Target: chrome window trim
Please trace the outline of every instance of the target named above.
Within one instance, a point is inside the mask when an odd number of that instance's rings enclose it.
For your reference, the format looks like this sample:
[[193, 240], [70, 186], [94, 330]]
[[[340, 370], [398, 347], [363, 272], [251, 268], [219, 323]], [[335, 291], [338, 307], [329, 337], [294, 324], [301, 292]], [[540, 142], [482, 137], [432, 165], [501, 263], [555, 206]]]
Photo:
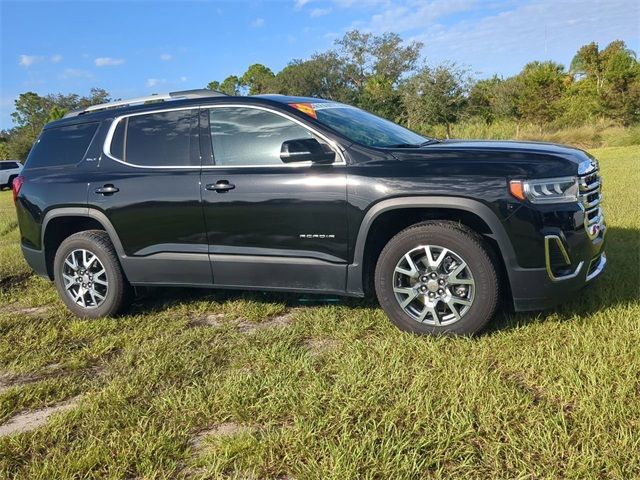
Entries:
[[312, 166], [313, 162], [286, 163], [282, 162], [282, 165], [210, 165], [190, 166], [178, 165], [174, 166], [168, 165], [162, 166], [142, 165], [126, 162], [112, 155], [110, 150], [115, 130], [119, 122], [126, 118], [143, 115], [147, 115], [172, 111], [189, 110], [198, 110], [214, 108], [227, 108], [231, 107], [250, 108], [261, 110], [276, 114], [297, 124], [309, 131], [327, 143], [336, 153], [341, 160], [327, 165], [334, 165], [341, 166], [346, 165], [346, 161], [342, 152], [337, 143], [332, 140], [317, 130], [305, 124], [298, 119], [285, 113], [267, 107], [252, 105], [247, 105], [228, 103], [223, 104], [194, 106], [186, 107], [165, 108], [151, 111], [139, 112], [121, 115], [115, 118], [112, 122], [107, 133], [103, 146], [103, 154], [112, 160], [125, 165], [136, 168], [168, 170], [166, 169], [195, 170], [232, 169], [237, 168], [298, 168]]

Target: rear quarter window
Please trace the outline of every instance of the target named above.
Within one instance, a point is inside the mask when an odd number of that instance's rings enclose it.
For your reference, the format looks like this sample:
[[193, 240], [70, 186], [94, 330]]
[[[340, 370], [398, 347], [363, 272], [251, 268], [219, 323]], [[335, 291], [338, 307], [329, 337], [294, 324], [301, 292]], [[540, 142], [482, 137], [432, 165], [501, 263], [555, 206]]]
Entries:
[[99, 123], [95, 122], [45, 129], [33, 147], [27, 159], [26, 165], [30, 168], [35, 168], [68, 165], [80, 162], [83, 158], [97, 130]]

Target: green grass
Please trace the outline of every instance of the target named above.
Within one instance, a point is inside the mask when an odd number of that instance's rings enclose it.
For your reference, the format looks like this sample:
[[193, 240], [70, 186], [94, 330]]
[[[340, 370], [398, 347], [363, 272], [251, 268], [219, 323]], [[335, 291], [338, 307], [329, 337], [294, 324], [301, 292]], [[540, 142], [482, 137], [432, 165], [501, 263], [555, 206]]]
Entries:
[[633, 478], [640, 473], [640, 216], [638, 200], [640, 146], [594, 150], [602, 165], [608, 226], [608, 271], [602, 279], [551, 312], [528, 314], [501, 314], [484, 334], [474, 339], [424, 338], [402, 333], [392, 327], [379, 309], [361, 301], [305, 302], [295, 295], [270, 295], [159, 289], [138, 300], [126, 317], [91, 321], [75, 319], [65, 310], [50, 283], [30, 275], [20, 255], [10, 192], [0, 193], [0, 376], [13, 385], [0, 391], [0, 423], [18, 414], [80, 396], [78, 406], [58, 415], [36, 430], [0, 439], [0, 478], [293, 478], [298, 479], [397, 478]]
[[[492, 123], [488, 124], [480, 119], [468, 119], [452, 125], [452, 138], [505, 140], [514, 139], [540, 141], [568, 144], [584, 148], [609, 147], [640, 145], [640, 126], [624, 127], [604, 121], [579, 126], [556, 128], [548, 126], [543, 129], [536, 125], [528, 124], [519, 125], [513, 120], [498, 120]], [[438, 138], [445, 138], [446, 134], [444, 126], [436, 126], [423, 129], [424, 134]]]

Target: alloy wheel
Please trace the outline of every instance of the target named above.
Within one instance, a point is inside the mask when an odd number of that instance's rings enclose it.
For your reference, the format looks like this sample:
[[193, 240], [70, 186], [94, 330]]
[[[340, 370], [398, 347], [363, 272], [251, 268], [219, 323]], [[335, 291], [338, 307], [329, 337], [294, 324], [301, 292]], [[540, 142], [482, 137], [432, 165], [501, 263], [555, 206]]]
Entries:
[[438, 326], [450, 325], [460, 320], [469, 310], [473, 304], [475, 292], [475, 282], [470, 268], [460, 255], [449, 249], [434, 245], [423, 245], [410, 250], [398, 261], [393, 274], [393, 288], [396, 300], [400, 306], [411, 318], [420, 323]]
[[75, 303], [84, 308], [89, 309], [97, 308], [105, 301], [109, 287], [106, 270], [96, 255], [90, 251], [85, 249], [76, 249], [68, 254], [63, 264], [63, 270], [62, 274], [64, 282], [65, 289], [67, 293]]

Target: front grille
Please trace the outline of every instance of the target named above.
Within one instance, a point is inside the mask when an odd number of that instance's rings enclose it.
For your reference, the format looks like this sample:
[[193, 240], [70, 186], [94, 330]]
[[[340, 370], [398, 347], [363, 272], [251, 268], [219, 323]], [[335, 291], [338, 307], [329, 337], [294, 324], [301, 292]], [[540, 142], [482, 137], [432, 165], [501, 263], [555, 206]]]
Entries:
[[600, 226], [602, 222], [602, 213], [601, 202], [602, 198], [601, 187], [601, 179], [597, 165], [595, 163], [591, 163], [590, 167], [578, 177], [579, 183], [579, 198], [584, 210], [584, 224], [587, 232], [591, 238], [595, 238], [600, 232]]

